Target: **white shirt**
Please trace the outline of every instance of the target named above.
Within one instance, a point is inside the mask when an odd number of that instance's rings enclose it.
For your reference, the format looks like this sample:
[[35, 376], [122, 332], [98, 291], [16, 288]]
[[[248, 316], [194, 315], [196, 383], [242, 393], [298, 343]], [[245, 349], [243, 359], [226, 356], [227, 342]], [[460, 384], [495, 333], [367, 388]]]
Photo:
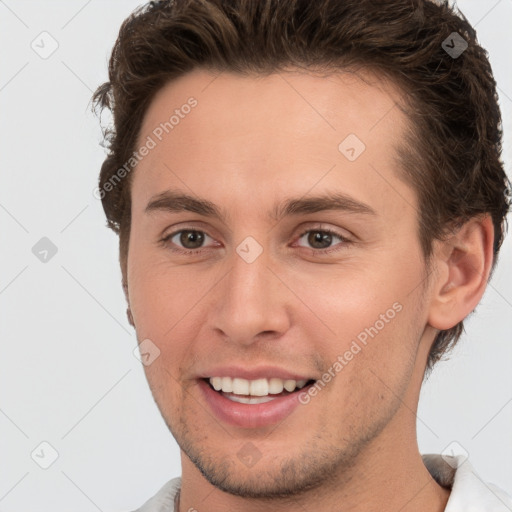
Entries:
[[[435, 454], [427, 454], [422, 456], [425, 465], [432, 476], [440, 485], [452, 489], [444, 512], [512, 512], [512, 498], [501, 489], [492, 484], [486, 483], [477, 475], [469, 461], [463, 456], [448, 457]], [[174, 505], [174, 499], [181, 484], [181, 477], [176, 477], [167, 482], [158, 492], [141, 507], [133, 512], [175, 512]]]

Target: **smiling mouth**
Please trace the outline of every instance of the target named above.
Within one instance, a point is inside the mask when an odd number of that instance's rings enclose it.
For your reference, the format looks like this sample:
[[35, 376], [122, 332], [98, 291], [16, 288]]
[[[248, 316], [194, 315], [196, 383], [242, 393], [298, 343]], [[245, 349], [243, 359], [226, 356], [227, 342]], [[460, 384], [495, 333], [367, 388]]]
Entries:
[[234, 392], [235, 391], [224, 391], [221, 389], [216, 389], [213, 385], [210, 378], [204, 378], [202, 379], [210, 388], [210, 389], [230, 400], [235, 402], [247, 404], [257, 404], [269, 402], [279, 397], [291, 395], [304, 390], [312, 385], [316, 382], [314, 379], [296, 382], [293, 390], [283, 389], [279, 392], [275, 393], [271, 393], [269, 389], [266, 393], [263, 391], [258, 394]]

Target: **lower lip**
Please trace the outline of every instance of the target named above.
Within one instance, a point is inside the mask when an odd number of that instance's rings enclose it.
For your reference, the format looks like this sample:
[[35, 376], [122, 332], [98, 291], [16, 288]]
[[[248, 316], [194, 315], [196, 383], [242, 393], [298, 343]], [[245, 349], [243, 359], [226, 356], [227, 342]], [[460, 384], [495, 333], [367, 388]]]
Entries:
[[306, 391], [312, 384], [301, 389], [300, 391], [278, 397], [269, 402], [258, 404], [246, 404], [235, 402], [225, 397], [220, 393], [213, 390], [207, 382], [199, 378], [199, 386], [207, 402], [217, 417], [226, 423], [235, 426], [246, 428], [253, 428], [262, 427], [275, 424], [281, 421], [293, 412], [292, 411], [300, 404], [299, 399], [300, 393]]

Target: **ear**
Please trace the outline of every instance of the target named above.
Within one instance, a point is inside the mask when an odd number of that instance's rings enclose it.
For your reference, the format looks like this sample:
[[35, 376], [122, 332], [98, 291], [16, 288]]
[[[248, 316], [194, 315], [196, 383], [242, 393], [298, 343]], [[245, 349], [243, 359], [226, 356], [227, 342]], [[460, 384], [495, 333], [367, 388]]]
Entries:
[[439, 242], [433, 256], [436, 270], [432, 291], [428, 323], [433, 327], [440, 330], [450, 329], [465, 318], [474, 310], [484, 294], [492, 266], [494, 233], [492, 220], [489, 215], [473, 218], [464, 224], [450, 239]]

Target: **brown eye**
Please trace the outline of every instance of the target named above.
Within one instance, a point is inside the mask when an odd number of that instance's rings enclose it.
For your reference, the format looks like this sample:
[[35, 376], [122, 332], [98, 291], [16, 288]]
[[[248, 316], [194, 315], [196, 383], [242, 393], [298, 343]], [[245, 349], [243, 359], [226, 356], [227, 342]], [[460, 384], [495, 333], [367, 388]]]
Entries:
[[179, 252], [192, 252], [201, 250], [206, 239], [211, 237], [202, 231], [185, 229], [171, 233], [162, 239], [164, 246], [168, 247], [174, 251]]
[[183, 230], [180, 235], [179, 240], [182, 245], [187, 249], [195, 249], [199, 248], [202, 244], [205, 238], [203, 233], [199, 231]]
[[307, 239], [309, 244], [313, 247], [319, 249], [323, 249], [329, 247], [332, 242], [332, 235], [328, 233], [320, 231], [310, 231]]
[[[338, 239], [341, 243], [336, 244], [332, 250], [337, 250], [339, 245], [341, 248], [349, 243], [349, 240], [340, 234], [327, 229], [311, 229], [302, 233], [299, 240], [305, 238], [307, 243], [311, 249], [315, 249], [320, 252], [327, 250], [331, 250], [333, 240]], [[308, 247], [301, 244], [298, 244], [302, 247]]]

